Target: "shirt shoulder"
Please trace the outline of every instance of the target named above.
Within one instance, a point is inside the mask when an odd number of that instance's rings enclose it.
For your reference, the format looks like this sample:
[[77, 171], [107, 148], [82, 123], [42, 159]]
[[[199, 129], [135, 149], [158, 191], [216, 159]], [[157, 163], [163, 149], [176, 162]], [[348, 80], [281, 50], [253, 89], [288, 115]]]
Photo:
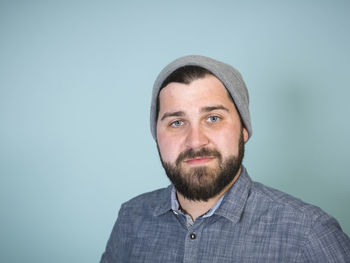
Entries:
[[307, 262], [349, 262], [350, 256], [350, 239], [342, 230], [337, 220], [318, 207], [307, 203], [299, 199], [275, 189], [266, 186], [260, 183], [254, 182], [252, 185], [250, 195], [247, 202], [247, 211], [253, 211], [250, 217], [254, 218], [264, 224], [268, 224], [276, 231], [285, 238], [290, 236], [290, 240], [297, 240], [303, 252], [302, 257], [309, 260]]
[[273, 188], [269, 187], [257, 182], [253, 182], [252, 185], [250, 195], [250, 200], [257, 205], [259, 204], [262, 208], [272, 208], [279, 211], [281, 213], [284, 211], [287, 215], [293, 217], [293, 216], [304, 217], [310, 222], [315, 220], [320, 217], [329, 215], [320, 208], [314, 205], [305, 202], [300, 199], [288, 194]]

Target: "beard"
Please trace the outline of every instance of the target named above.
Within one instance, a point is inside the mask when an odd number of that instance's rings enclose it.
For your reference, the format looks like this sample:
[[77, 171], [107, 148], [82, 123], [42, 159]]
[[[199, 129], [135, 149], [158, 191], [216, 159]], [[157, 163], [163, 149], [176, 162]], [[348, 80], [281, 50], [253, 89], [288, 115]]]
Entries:
[[[174, 165], [162, 160], [160, 152], [158, 148], [160, 158], [163, 166], [169, 179], [175, 187], [177, 191], [187, 199], [194, 201], [207, 201], [218, 194], [235, 179], [241, 166], [244, 155], [244, 147], [243, 132], [241, 131], [239, 142], [238, 152], [237, 156], [232, 155], [223, 160], [221, 153], [215, 149], [202, 148], [197, 151], [190, 149], [183, 152], [178, 156]], [[218, 164], [215, 168], [202, 166], [185, 169], [182, 166], [182, 160], [203, 157], [209, 157], [207, 156], [215, 157]]]

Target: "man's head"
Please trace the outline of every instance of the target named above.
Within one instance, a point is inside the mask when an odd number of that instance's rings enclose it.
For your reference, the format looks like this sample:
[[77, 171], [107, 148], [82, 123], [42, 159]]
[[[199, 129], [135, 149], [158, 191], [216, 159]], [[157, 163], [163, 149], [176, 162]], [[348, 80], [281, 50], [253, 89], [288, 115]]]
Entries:
[[[155, 111], [151, 116], [156, 122], [152, 132], [156, 139], [161, 160], [168, 176], [178, 191], [185, 197], [191, 200], [206, 200], [217, 195], [232, 182], [240, 168], [244, 153], [244, 144], [248, 139], [251, 133], [248, 106], [241, 101], [235, 102], [241, 95], [248, 102], [248, 95], [243, 81], [238, 72], [228, 65], [206, 58], [197, 56], [183, 57], [171, 64], [164, 69], [181, 60], [190, 60], [198, 62], [202, 65], [180, 64], [165, 74], [163, 70], [157, 80], [162, 79], [159, 88], [156, 80], [153, 94], [157, 93], [152, 102], [152, 106]], [[218, 78], [218, 73], [213, 73], [213, 69], [208, 66], [208, 62], [212, 63], [225, 79], [226, 83]], [[237, 109], [248, 113], [246, 116], [238, 113]], [[240, 104], [241, 108], [236, 108], [235, 104]], [[238, 88], [231, 84], [239, 85]], [[235, 80], [229, 79], [235, 76]], [[218, 65], [223, 67], [222, 71]], [[228, 83], [231, 87], [227, 88]]]

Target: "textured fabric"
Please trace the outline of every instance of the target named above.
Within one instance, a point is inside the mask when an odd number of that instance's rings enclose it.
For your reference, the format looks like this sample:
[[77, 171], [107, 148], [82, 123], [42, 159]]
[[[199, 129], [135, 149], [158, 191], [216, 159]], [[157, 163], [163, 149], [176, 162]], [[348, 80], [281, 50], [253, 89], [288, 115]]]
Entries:
[[185, 66], [199, 66], [208, 70], [214, 74], [224, 85], [230, 94], [241, 117], [245, 127], [247, 129], [249, 138], [251, 137], [252, 133], [251, 122], [249, 110], [249, 98], [248, 91], [241, 75], [236, 69], [229, 65], [207, 57], [195, 55], [190, 55], [179, 58], [167, 65], [159, 74], [153, 86], [150, 116], [150, 126], [153, 137], [156, 140], [157, 100], [161, 86], [165, 79], [178, 68]]
[[343, 233], [337, 221], [317, 207], [305, 203], [288, 195], [252, 181], [243, 167], [240, 177], [226, 194], [222, 202], [211, 217], [198, 217], [191, 228], [187, 229], [185, 216], [171, 209], [171, 192], [172, 186], [139, 196], [123, 204], [107, 245], [105, 252], [102, 256], [101, 263], [124, 262], [150, 262], [154, 263], [175, 262], [201, 263], [250, 262], [277, 262], [281, 263], [296, 262], [341, 263], [350, 261], [350, 241], [347, 235]]

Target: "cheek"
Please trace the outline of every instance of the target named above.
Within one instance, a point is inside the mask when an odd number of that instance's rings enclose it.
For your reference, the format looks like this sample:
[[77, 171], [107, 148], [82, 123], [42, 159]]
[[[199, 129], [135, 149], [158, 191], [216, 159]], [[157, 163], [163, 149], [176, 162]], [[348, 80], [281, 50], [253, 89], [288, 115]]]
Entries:
[[179, 153], [179, 143], [165, 135], [160, 133], [157, 137], [157, 139], [159, 150], [161, 154], [163, 161], [174, 163]]
[[238, 154], [238, 147], [239, 139], [240, 135], [235, 132], [231, 130], [227, 131], [223, 131], [219, 134], [216, 134], [212, 139], [216, 148], [220, 151], [223, 156], [225, 157]]

